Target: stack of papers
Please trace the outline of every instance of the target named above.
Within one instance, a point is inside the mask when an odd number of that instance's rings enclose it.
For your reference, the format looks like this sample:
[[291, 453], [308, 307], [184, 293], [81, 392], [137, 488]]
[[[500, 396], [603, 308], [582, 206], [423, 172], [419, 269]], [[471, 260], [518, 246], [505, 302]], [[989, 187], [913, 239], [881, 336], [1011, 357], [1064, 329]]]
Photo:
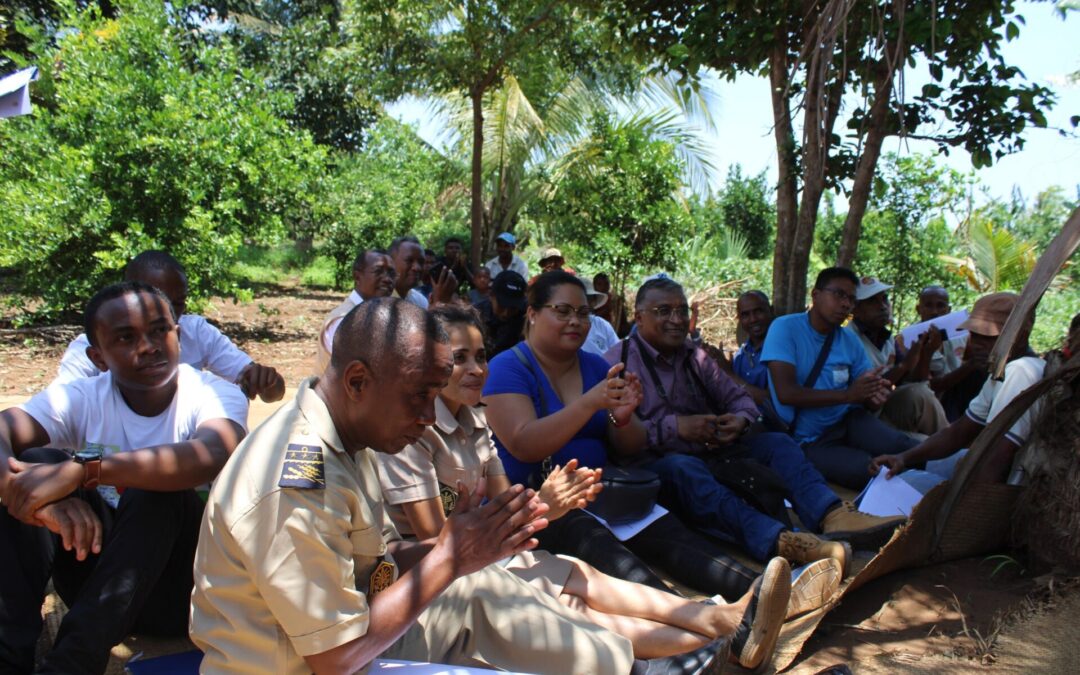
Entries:
[[31, 81], [36, 80], [38, 71], [36, 67], [30, 67], [4, 77], [0, 81], [0, 118], [4, 118], [27, 114], [31, 112], [29, 85]]

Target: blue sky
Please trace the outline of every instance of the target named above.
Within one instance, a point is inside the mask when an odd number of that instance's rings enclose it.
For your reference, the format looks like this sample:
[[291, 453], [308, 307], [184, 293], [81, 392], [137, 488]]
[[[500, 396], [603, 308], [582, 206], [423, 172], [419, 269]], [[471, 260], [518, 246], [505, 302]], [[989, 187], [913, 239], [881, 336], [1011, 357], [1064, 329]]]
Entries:
[[[1070, 128], [1069, 116], [1080, 114], [1080, 83], [1068, 83], [1067, 74], [1080, 70], [1080, 11], [1070, 11], [1064, 20], [1053, 10], [1054, 3], [1026, 3], [1018, 5], [1027, 23], [1018, 38], [1002, 48], [1007, 62], [1020, 68], [1029, 80], [1052, 88], [1058, 95], [1057, 106], [1046, 115], [1051, 127]], [[729, 165], [739, 163], [751, 175], [765, 170], [770, 180], [775, 180], [776, 164], [771, 125], [772, 116], [767, 79], [741, 76], [732, 82], [715, 80], [712, 85], [715, 96], [712, 108], [717, 128], [716, 132], [702, 132], [716, 169], [713, 181], [714, 188], [721, 183]], [[1028, 199], [1051, 185], [1061, 185], [1072, 196], [1080, 185], [1080, 138], [1064, 138], [1052, 129], [1030, 129], [1025, 132], [1026, 145], [1022, 151], [1004, 158], [989, 168], [979, 170], [976, 175], [991, 196], [1006, 199], [1017, 186]], [[438, 146], [446, 141], [445, 126], [441, 120], [432, 116], [424, 100], [408, 99], [390, 107], [389, 112], [399, 119], [414, 124], [425, 139]], [[934, 152], [936, 146], [924, 141], [905, 141], [890, 137], [883, 150], [901, 154]], [[963, 150], [955, 150], [940, 160], [963, 172], [972, 170], [970, 158]], [[907, 76], [908, 95], [913, 96], [921, 85], [920, 73], [909, 70]]]

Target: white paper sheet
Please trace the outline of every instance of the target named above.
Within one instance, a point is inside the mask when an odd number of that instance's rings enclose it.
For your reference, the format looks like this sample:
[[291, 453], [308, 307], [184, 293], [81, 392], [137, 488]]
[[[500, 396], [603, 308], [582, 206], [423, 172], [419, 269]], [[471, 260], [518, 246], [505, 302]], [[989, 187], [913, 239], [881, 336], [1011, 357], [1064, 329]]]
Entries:
[[[376, 659], [372, 662], [369, 673], [386, 673], [386, 675], [484, 675], [488, 674], [495, 675], [507, 675], [505, 671], [497, 671], [481, 668], [413, 662], [388, 659]], [[521, 673], [511, 673], [509, 675], [529, 675]]]
[[36, 67], [30, 67], [4, 77], [0, 81], [0, 119], [20, 115], [30, 114], [31, 110], [29, 83], [37, 78], [38, 71]]
[[900, 334], [905, 348], [910, 349], [919, 336], [928, 331], [932, 325], [947, 332], [947, 339], [953, 339], [967, 334], [967, 330], [960, 330], [956, 327], [968, 318], [968, 312], [963, 309], [925, 322], [917, 323], [902, 330]]
[[629, 523], [614, 525], [610, 524], [602, 518], [590, 512], [586, 511], [588, 513], [611, 531], [616, 538], [620, 541], [625, 541], [631, 538], [664, 515], [669, 512], [659, 505], [655, 505], [650, 513], [640, 520]]
[[895, 476], [891, 479], [886, 479], [888, 468], [882, 468], [878, 475], [872, 479], [859, 497], [858, 506], [859, 510], [865, 513], [878, 516], [909, 516], [914, 507], [921, 499], [923, 495], [899, 476]]

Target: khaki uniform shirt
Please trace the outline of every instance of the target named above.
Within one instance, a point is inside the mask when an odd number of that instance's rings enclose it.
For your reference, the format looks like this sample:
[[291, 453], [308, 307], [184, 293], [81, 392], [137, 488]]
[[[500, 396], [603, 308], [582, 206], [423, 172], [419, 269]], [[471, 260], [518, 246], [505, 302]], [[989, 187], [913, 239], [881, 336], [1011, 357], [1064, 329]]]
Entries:
[[384, 514], [372, 451], [363, 448], [350, 457], [342, 445], [325, 404], [314, 391], [315, 378], [304, 380], [295, 396], [242, 442], [215, 482], [204, 515], [196, 557], [190, 631], [193, 641], [205, 654], [202, 673], [311, 673], [302, 656], [324, 652], [364, 635], [368, 629], [368, 596], [395, 582], [398, 571], [385, 543], [400, 538]]
[[481, 478], [493, 475], [506, 475], [492, 441], [482, 409], [462, 406], [455, 418], [440, 398], [435, 400], [436, 420], [434, 427], [426, 429], [420, 441], [393, 455], [377, 453], [380, 480], [389, 515], [400, 534], [406, 537], [414, 535], [403, 508], [403, 504], [440, 497], [445, 514], [449, 515], [458, 502], [457, 482], [461, 480], [471, 491]]
[[342, 319], [356, 306], [363, 302], [362, 297], [354, 290], [344, 301], [328, 314], [321, 327], [318, 340], [317, 367], [316, 375], [320, 377], [330, 363], [332, 345], [332, 334], [331, 327], [335, 330]]

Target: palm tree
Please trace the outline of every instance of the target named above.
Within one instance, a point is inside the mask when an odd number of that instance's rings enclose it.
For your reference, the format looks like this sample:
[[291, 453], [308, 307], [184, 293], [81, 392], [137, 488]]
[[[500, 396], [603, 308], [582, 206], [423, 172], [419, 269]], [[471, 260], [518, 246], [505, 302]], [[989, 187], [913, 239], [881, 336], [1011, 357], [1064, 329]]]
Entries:
[[968, 255], [961, 257], [943, 255], [939, 256], [946, 264], [949, 271], [963, 278], [973, 290], [984, 293], [1006, 290], [1018, 290], [1023, 287], [1034, 268], [1037, 256], [1034, 244], [1020, 239], [1003, 227], [996, 227], [991, 219], [977, 216], [958, 232], [966, 245]]
[[[481, 249], [489, 252], [498, 233], [515, 230], [522, 208], [532, 200], [550, 197], [558, 187], [559, 178], [575, 164], [590, 161], [593, 150], [589, 137], [589, 123], [596, 113], [613, 110], [620, 114], [616, 125], [640, 127], [648, 136], [672, 142], [686, 169], [686, 183], [706, 190], [714, 168], [694, 123], [712, 127], [708, 90], [694, 91], [679, 86], [672, 76], [642, 78], [637, 91], [639, 100], [634, 104], [610, 95], [602, 87], [573, 78], [549, 100], [542, 111], [537, 110], [516, 77], [507, 74], [502, 85], [485, 97], [482, 158], [485, 193]], [[472, 150], [468, 142], [474, 115], [468, 100], [463, 97], [433, 99], [434, 110], [445, 116], [458, 139], [450, 151], [464, 160]], [[463, 170], [459, 180], [443, 194], [446, 201], [469, 194], [468, 176]]]

